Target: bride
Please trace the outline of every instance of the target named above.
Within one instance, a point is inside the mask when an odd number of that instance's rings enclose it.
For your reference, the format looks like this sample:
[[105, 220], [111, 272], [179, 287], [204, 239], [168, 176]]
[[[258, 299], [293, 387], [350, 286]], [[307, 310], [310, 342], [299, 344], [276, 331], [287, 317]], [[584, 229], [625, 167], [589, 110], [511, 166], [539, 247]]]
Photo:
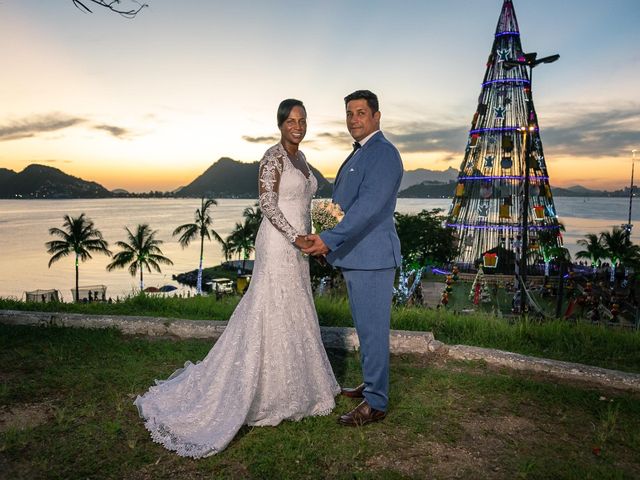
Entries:
[[259, 165], [259, 199], [264, 218], [257, 233], [253, 275], [249, 288], [232, 315], [224, 332], [204, 359], [196, 364], [188, 362], [165, 381], [159, 381], [134, 402], [153, 440], [182, 456], [197, 458], [213, 455], [223, 450], [244, 424], [255, 426], [275, 426], [283, 420], [299, 420], [304, 417], [329, 414], [335, 406], [334, 398], [340, 391], [323, 346], [311, 290], [308, 260], [299, 250], [307, 244], [304, 236], [310, 229], [310, 204], [317, 187], [317, 181], [298, 147], [306, 133], [306, 109], [301, 101], [287, 98], [278, 107], [277, 119], [282, 141], [267, 150]]

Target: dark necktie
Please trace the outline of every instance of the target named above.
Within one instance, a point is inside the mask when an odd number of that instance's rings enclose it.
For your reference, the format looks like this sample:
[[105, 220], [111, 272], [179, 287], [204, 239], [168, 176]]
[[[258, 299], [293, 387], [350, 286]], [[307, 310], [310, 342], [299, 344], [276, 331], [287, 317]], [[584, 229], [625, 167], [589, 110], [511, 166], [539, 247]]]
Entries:
[[341, 172], [344, 167], [353, 156], [358, 149], [361, 148], [361, 144], [357, 141], [353, 143], [353, 149], [346, 159], [344, 161], [340, 167], [336, 176], [335, 179], [334, 184], [338, 179]]

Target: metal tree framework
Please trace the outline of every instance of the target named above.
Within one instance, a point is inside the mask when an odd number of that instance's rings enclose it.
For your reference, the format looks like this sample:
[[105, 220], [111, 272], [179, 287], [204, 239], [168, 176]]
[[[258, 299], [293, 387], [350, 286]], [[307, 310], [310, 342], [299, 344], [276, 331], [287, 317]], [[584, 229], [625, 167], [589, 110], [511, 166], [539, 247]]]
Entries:
[[504, 0], [478, 102], [478, 106], [473, 118], [463, 161], [460, 168], [454, 198], [448, 215], [447, 226], [455, 229], [459, 252], [454, 262], [464, 270], [474, 269], [480, 263], [497, 273], [516, 274], [516, 266], [522, 253], [523, 207], [528, 211], [528, 221], [523, 222], [528, 234], [527, 263], [530, 267], [538, 256], [528, 254], [539, 250], [538, 236], [549, 237], [550, 232], [556, 247], [562, 244], [559, 224], [554, 204], [532, 94], [530, 73], [526, 61], [533, 55], [524, 55], [512, 0]]

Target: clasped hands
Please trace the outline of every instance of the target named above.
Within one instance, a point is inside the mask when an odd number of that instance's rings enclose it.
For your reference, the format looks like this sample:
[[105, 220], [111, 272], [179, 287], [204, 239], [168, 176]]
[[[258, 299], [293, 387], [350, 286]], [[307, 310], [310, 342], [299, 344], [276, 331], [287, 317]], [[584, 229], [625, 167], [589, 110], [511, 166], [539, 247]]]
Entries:
[[303, 253], [314, 256], [322, 256], [326, 255], [329, 251], [329, 249], [323, 241], [319, 235], [310, 234], [308, 235], [298, 235], [294, 243], [296, 247], [300, 249]]

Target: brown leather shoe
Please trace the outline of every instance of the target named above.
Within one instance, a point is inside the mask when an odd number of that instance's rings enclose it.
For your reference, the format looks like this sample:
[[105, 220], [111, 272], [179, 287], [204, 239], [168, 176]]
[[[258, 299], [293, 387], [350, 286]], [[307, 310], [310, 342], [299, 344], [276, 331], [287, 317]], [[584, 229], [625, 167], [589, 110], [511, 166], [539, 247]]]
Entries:
[[386, 412], [374, 409], [370, 407], [366, 400], [359, 404], [356, 408], [346, 414], [341, 416], [338, 421], [341, 425], [348, 426], [361, 426], [370, 423], [383, 420], [386, 416]]
[[365, 384], [363, 382], [362, 384], [355, 388], [343, 388], [340, 393], [344, 396], [351, 398], [364, 398], [364, 394], [363, 393], [365, 388]]

